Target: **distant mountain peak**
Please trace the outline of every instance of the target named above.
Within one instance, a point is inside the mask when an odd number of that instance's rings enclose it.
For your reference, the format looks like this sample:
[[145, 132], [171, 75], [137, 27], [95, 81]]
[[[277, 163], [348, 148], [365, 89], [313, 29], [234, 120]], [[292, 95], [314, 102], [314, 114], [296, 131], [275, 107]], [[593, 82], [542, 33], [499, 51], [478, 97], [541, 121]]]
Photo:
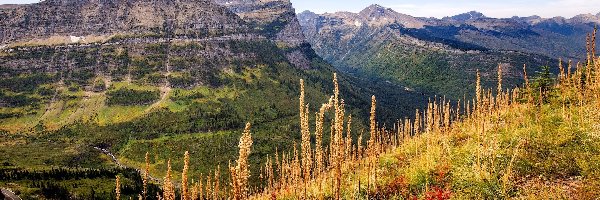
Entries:
[[476, 11], [471, 11], [469, 12], [457, 15], [450, 17], [446, 17], [443, 19], [450, 19], [458, 21], [463, 21], [474, 20], [483, 18], [487, 18], [483, 13]]
[[309, 23], [309, 21], [317, 19], [320, 16], [312, 11], [306, 10], [302, 12], [297, 14], [297, 17], [300, 23]]
[[365, 9], [376, 10], [385, 10], [386, 8], [378, 4], [373, 4], [368, 7]]
[[387, 12], [395, 12], [390, 9], [389, 9], [377, 4], [373, 4], [368, 7], [364, 9], [359, 13], [364, 16], [373, 15], [382, 15], [386, 13]]
[[317, 14], [309, 10], [306, 10], [298, 14], [307, 15], [315, 15]]
[[533, 16], [523, 17], [518, 17], [516, 16], [511, 19], [518, 21], [519, 22], [523, 22], [530, 25], [534, 25], [539, 23], [545, 20], [545, 19], [537, 15], [531, 15]]
[[537, 19], [542, 19], [542, 17], [537, 15], [533, 15], [528, 18]]
[[[404, 27], [413, 28], [420, 28], [424, 26], [426, 22], [409, 15], [399, 13], [390, 8], [387, 8], [377, 4], [373, 4], [359, 12], [358, 15], [363, 19], [360, 19], [367, 23], [371, 26], [383, 26], [394, 23], [398, 23], [403, 25]], [[356, 21], [352, 23], [356, 26], [361, 26]]]
[[582, 14], [575, 16], [569, 20], [573, 21], [571, 22], [580, 23], [600, 23], [600, 17], [596, 15], [591, 14], [587, 13], [589, 14]]

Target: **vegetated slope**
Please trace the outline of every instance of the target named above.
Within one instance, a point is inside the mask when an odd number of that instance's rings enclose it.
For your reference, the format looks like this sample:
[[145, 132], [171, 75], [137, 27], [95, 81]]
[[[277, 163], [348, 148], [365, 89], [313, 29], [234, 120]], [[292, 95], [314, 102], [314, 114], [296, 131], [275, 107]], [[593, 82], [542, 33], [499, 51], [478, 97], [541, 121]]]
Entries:
[[[234, 156], [239, 130], [247, 121], [258, 125], [254, 127], [257, 149], [250, 162], [254, 171], [260, 168], [259, 161], [276, 150], [290, 150], [297, 136], [291, 133], [299, 129], [296, 110], [299, 79], [306, 79], [307, 101], [313, 105], [326, 100], [333, 86], [329, 79], [336, 70], [320, 58], [303, 39], [301, 31], [289, 1], [256, 2], [261, 18], [252, 18], [228, 4], [224, 6], [208, 1], [85, 1], [55, 0], [37, 4], [0, 7], [2, 44], [0, 54], [0, 145], [0, 170], [10, 178], [0, 180], [0, 187], [10, 187], [26, 199], [63, 198], [110, 198], [113, 190], [107, 187], [98, 187], [122, 171], [100, 171], [98, 175], [82, 177], [83, 181], [76, 180], [78, 175], [88, 170], [113, 169], [117, 164], [140, 169], [146, 152], [152, 153], [151, 169], [153, 177], [163, 177], [168, 159], [173, 159], [174, 168], [181, 166], [179, 149], [190, 149], [193, 162], [199, 165], [190, 172], [207, 174], [218, 165], [224, 167]], [[369, 114], [360, 108], [368, 107], [368, 95], [384, 91], [389, 97], [388, 120], [409, 114], [427, 100], [425, 94], [395, 89], [386, 85], [369, 85], [367, 80], [339, 75], [348, 109], [356, 116]], [[138, 185], [122, 192], [126, 195], [138, 191], [141, 179], [129, 174], [122, 181]], [[64, 175], [63, 168], [75, 168], [68, 172], [76, 175], [61, 179], [43, 177]], [[364, 123], [358, 120], [354, 124], [360, 129]], [[253, 7], [246, 1], [238, 1], [244, 5]]]
[[[421, 118], [401, 122], [392, 130], [376, 127], [372, 120], [370, 137], [380, 138], [369, 141], [366, 147], [357, 146], [348, 151], [346, 140], [331, 144], [331, 152], [342, 151], [328, 156], [328, 171], [317, 171], [308, 181], [294, 171], [304, 172], [305, 168], [297, 169], [292, 160], [274, 164], [272, 170], [267, 161], [266, 177], [273, 177], [273, 184], [266, 184], [264, 192], [254, 195], [255, 199], [269, 199], [273, 197], [288, 199], [298, 198], [371, 199], [479, 199], [502, 198], [533, 199], [592, 199], [598, 196], [600, 185], [600, 167], [595, 161], [600, 154], [599, 126], [600, 121], [598, 117], [600, 77], [597, 73], [600, 67], [596, 60], [585, 67], [578, 68], [575, 73], [562, 67], [556, 79], [546, 66], [531, 80], [525, 77], [526, 83], [524, 87], [500, 92], [498, 96], [491, 96], [491, 90], [483, 89], [479, 84], [475, 87], [476, 97], [467, 108], [455, 109], [446, 106], [451, 105], [443, 101], [432, 102]], [[272, 175], [270, 170], [276, 171], [292, 167], [292, 173]], [[499, 88], [503, 79], [499, 74]], [[373, 109], [377, 108], [373, 99]]]
[[[357, 76], [383, 79], [421, 91], [428, 91], [458, 99], [468, 92], [464, 86], [475, 83], [466, 77], [474, 76], [477, 68], [484, 72], [495, 68], [499, 65], [503, 65], [507, 73], [505, 86], [513, 87], [520, 83], [516, 77], [519, 77], [523, 64], [534, 66], [556, 64], [559, 57], [565, 60], [581, 60], [584, 52], [585, 36], [599, 21], [597, 17], [582, 15], [569, 19], [560, 18], [544, 19], [536, 16], [519, 18], [501, 19], [489, 18], [480, 13], [474, 12], [442, 19], [411, 17], [377, 5], [373, 5], [358, 13], [345, 12], [318, 14], [306, 11], [298, 15], [306, 37], [318, 54], [342, 71], [353, 73]], [[483, 73], [483, 83], [491, 87], [493, 77]]]
[[[203, 197], [245, 199], [477, 199], [504, 198], [531, 199], [592, 199], [599, 195], [600, 166], [595, 161], [600, 154], [600, 141], [598, 137], [600, 120], [599, 114], [600, 77], [596, 72], [600, 71], [600, 60], [596, 59], [583, 67], [579, 67], [574, 71], [560, 66], [557, 77], [552, 74], [549, 67], [544, 67], [531, 79], [526, 74], [524, 86], [510, 90], [503, 89], [503, 73], [497, 74], [497, 88], [485, 89], [481, 84], [480, 73], [476, 75], [475, 98], [467, 104], [453, 103], [440, 98], [431, 102], [426, 110], [417, 110], [417, 117], [400, 121], [390, 129], [376, 123], [378, 106], [375, 95], [372, 99], [369, 133], [354, 139], [352, 119], [346, 115], [337, 80], [334, 75], [334, 96], [322, 105], [315, 123], [316, 145], [310, 143], [311, 128], [305, 105], [305, 90], [302, 84], [300, 96], [301, 134], [300, 147], [290, 151], [283, 151], [268, 158], [259, 172], [248, 170], [248, 157], [255, 153], [254, 133], [249, 122], [239, 140], [239, 158], [228, 167], [231, 179], [228, 187], [210, 182], [220, 174], [207, 175], [207, 184], [190, 184], [183, 178], [180, 189], [173, 187], [174, 180], [167, 176], [162, 195], [167, 199], [176, 199], [174, 195], [181, 191], [181, 197], [195, 199]], [[322, 134], [331, 131], [329, 143], [323, 142]], [[187, 169], [195, 166], [187, 162], [180, 168]], [[184, 177], [195, 177], [198, 175], [183, 173]], [[248, 179], [252, 176], [260, 177], [259, 181]], [[331, 120], [331, 126], [326, 125], [327, 120]], [[492, 95], [492, 91], [496, 91], [498, 95]]]

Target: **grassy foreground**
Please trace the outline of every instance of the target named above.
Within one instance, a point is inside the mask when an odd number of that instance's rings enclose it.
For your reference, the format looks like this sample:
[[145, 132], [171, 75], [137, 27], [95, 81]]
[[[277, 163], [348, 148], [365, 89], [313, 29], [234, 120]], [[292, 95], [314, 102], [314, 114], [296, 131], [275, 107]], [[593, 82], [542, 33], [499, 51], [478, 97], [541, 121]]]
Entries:
[[311, 198], [320, 199], [336, 198], [347, 199], [573, 199], [593, 199], [600, 196], [600, 137], [600, 107], [598, 77], [593, 75], [600, 65], [581, 67], [572, 76], [562, 72], [557, 81], [546, 79], [543, 74], [529, 87], [492, 98], [483, 97], [472, 107], [478, 107], [472, 112], [467, 111], [463, 117], [454, 118], [454, 114], [464, 112], [459, 110], [452, 111], [450, 116], [457, 121], [444, 125], [445, 112], [434, 108], [441, 104], [432, 103], [433, 113], [424, 115], [426, 125], [420, 126], [425, 130], [405, 130], [406, 124], [394, 127], [403, 127], [390, 131], [381, 130], [383, 136], [381, 153], [360, 153], [342, 159], [341, 173], [335, 173], [335, 163], [332, 169], [303, 183], [285, 182], [266, 187], [264, 192], [251, 197], [257, 199], [269, 199], [273, 197], [284, 199]]

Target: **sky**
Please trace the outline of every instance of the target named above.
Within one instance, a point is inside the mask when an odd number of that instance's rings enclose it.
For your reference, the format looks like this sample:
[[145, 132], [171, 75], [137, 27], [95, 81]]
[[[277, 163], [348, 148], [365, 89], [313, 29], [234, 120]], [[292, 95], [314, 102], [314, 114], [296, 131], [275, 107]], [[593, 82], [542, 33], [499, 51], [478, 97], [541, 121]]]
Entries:
[[[440, 17], [450, 16], [475, 10], [484, 13], [486, 16], [499, 18], [517, 16], [525, 16], [538, 15], [545, 18], [561, 16], [570, 18], [578, 14], [596, 14], [600, 12], [600, 0], [291, 0], [297, 12], [301, 12], [305, 10], [310, 10], [317, 13], [344, 11], [358, 12], [371, 4], [378, 4], [395, 10], [398, 12], [418, 17]], [[0, 0], [0, 4], [7, 4], [30, 3], [37, 2], [40, 0]]]
[[439, 18], [447, 16], [451, 16], [475, 10], [481, 12], [489, 17], [504, 18], [515, 16], [527, 16], [536, 15], [547, 18], [558, 16], [568, 17], [569, 18], [579, 14], [585, 14], [590, 13], [595, 15], [600, 12], [600, 0], [291, 0], [297, 12], [301, 12], [305, 10], [310, 10], [319, 14], [327, 12], [345, 11], [358, 12], [364, 8], [372, 4], [378, 4], [385, 7], [391, 8], [398, 12], [411, 15], [417, 17], [435, 17]]

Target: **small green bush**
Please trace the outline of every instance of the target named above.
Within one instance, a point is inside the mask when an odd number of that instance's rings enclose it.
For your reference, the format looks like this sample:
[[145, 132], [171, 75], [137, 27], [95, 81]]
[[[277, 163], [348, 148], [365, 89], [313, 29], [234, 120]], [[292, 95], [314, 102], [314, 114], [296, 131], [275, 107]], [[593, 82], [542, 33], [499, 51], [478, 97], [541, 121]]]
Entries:
[[108, 105], [147, 105], [152, 103], [160, 98], [160, 92], [155, 90], [154, 91], [144, 90], [137, 90], [124, 88], [120, 88], [120, 89], [107, 92], [108, 97], [107, 102]]

